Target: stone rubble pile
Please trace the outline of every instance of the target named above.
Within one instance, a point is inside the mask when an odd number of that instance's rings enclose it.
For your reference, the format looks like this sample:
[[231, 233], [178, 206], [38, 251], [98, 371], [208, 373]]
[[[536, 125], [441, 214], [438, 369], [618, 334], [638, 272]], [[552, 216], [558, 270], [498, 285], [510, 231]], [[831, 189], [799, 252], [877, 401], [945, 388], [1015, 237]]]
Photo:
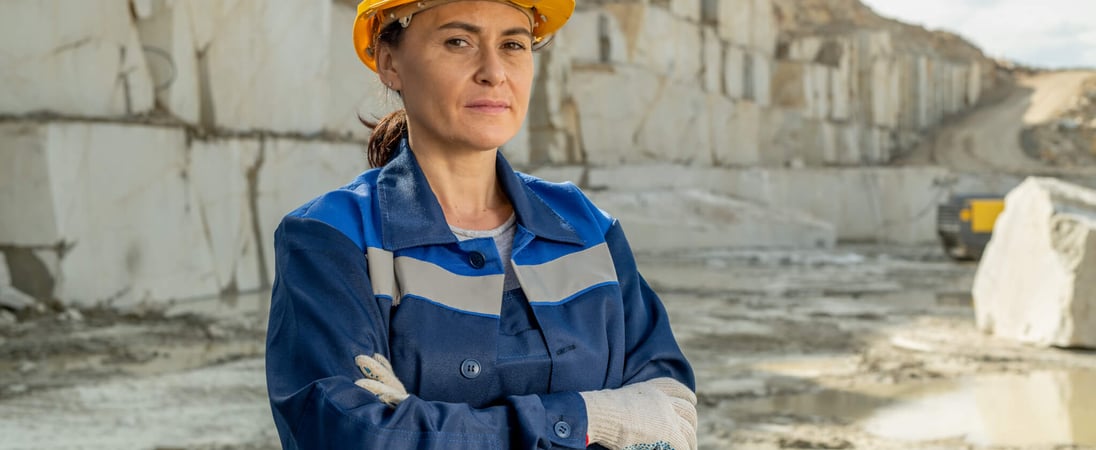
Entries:
[[1080, 95], [1075, 97], [1073, 104], [1050, 119], [1040, 123], [1033, 123], [1026, 127], [1021, 141], [1025, 152], [1032, 157], [1058, 166], [1096, 166], [1096, 75], [1092, 75], [1082, 84]]

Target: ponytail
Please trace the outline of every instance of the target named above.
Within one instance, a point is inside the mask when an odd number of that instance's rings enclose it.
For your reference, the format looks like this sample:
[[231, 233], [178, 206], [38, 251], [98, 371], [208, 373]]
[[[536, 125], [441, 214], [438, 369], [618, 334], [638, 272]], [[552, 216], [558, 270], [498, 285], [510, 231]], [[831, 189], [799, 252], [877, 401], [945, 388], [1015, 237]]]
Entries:
[[401, 140], [407, 133], [408, 128], [406, 111], [402, 108], [387, 115], [375, 123], [362, 119], [363, 124], [372, 130], [367, 146], [368, 160], [371, 167], [380, 167], [386, 165], [397, 151]]

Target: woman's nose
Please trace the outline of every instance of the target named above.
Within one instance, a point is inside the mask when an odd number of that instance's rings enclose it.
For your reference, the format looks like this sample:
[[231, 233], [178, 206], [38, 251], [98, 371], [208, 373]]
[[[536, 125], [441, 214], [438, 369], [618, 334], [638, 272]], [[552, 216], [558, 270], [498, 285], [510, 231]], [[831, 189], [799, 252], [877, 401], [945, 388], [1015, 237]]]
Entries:
[[481, 54], [480, 66], [475, 78], [478, 83], [490, 86], [496, 86], [505, 81], [507, 75], [506, 70], [501, 58], [500, 51], [496, 49], [486, 49]]

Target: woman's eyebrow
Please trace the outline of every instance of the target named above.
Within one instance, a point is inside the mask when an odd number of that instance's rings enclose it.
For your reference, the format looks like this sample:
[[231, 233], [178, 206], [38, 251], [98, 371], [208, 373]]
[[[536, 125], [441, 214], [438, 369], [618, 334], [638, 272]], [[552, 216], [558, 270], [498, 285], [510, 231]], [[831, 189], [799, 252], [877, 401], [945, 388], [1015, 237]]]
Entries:
[[[444, 24], [439, 27], [439, 29], [456, 29], [466, 31], [475, 34], [479, 34], [483, 31], [482, 27], [465, 22], [454, 21]], [[526, 36], [532, 39], [533, 35], [529, 29], [521, 27], [515, 27], [503, 31], [502, 36], [508, 36], [519, 35]]]
[[529, 39], [533, 39], [534, 37], [533, 33], [529, 29], [521, 27], [516, 27], [505, 30], [502, 34], [504, 36], [510, 36], [519, 35], [528, 37]]

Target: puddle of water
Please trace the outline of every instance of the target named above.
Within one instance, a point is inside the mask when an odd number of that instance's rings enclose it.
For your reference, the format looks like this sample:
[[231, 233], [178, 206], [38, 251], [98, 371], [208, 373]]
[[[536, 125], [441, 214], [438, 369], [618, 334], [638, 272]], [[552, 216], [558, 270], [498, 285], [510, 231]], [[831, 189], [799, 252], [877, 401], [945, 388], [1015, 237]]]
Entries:
[[836, 376], [853, 374], [857, 370], [860, 357], [856, 355], [824, 355], [818, 356], [785, 358], [762, 361], [751, 365], [752, 369], [778, 375], [805, 378], [816, 378], [826, 376]]
[[734, 407], [760, 414], [784, 414], [828, 417], [854, 424], [872, 434], [889, 439], [908, 441], [925, 441], [956, 438], [975, 445], [1012, 446], [1039, 445], [1096, 445], [1096, 371], [1039, 371], [1024, 375], [1010, 374], [985, 375], [957, 380], [906, 384], [866, 386], [853, 391], [827, 390], [809, 394], [776, 397], [747, 402]]

